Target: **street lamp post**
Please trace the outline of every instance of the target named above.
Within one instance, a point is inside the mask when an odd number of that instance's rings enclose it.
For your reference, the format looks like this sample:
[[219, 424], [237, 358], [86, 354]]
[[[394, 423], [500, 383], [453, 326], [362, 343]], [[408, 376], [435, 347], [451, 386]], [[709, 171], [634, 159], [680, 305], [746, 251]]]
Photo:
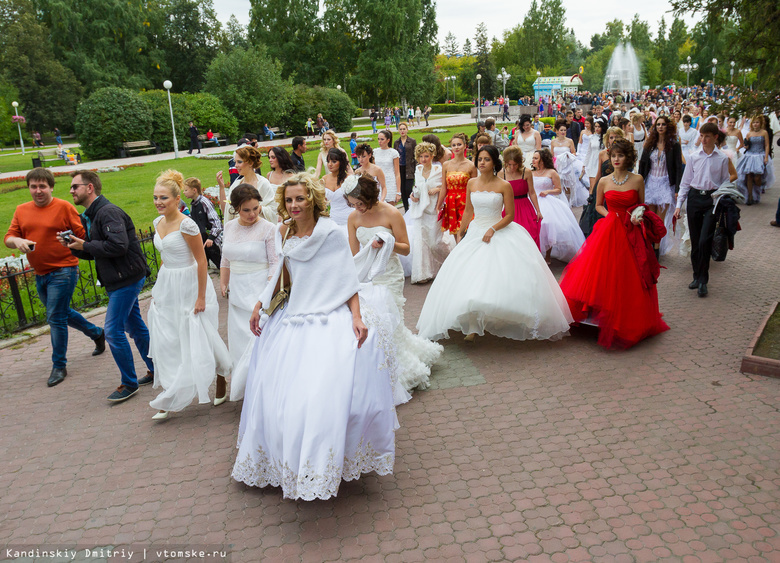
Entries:
[[713, 85], [713, 89], [714, 89], [715, 83], [715, 76], [717, 68], [718, 60], [714, 57], [711, 62], [712, 62], [712, 73], [713, 77], [712, 81]]
[[498, 78], [502, 80], [503, 84], [503, 96], [505, 100], [506, 98], [506, 83], [509, 78], [511, 78], [511, 75], [507, 73], [505, 68], [502, 67], [501, 72], [501, 74], [499, 74]]
[[171, 117], [172, 130], [173, 134], [173, 139], [174, 155], [175, 159], [179, 159], [177, 138], [176, 136], [174, 118], [172, 109], [172, 105], [170, 93], [170, 89], [172, 88], [172, 82], [169, 80], [165, 80], [163, 84], [164, 88], [167, 90], [169, 105], [169, 109]]
[[[20, 139], [20, 143], [23, 156], [25, 153], [25, 149], [22, 136], [20, 120], [17, 119], [17, 123], [19, 134]], [[15, 113], [18, 119], [18, 110], [17, 110], [19, 103], [13, 100], [12, 105], [14, 109]]]
[[730, 63], [730, 82], [732, 85], [733, 87], [733, 78], [735, 63], [736, 62], [732, 61]]
[[478, 84], [478, 97], [477, 102], [478, 116], [478, 122], [481, 118], [481, 81], [482, 75], [477, 73], [476, 77]]
[[745, 86], [746, 76], [747, 74], [752, 72], [753, 69], [748, 67], [749, 68], [740, 69], [739, 72], [741, 72], [743, 75], [743, 89]]
[[[537, 70], [536, 75], [538, 80], [540, 78], [541, 74], [541, 72]], [[538, 103], [539, 99], [537, 96], [537, 101]]]
[[686, 87], [689, 87], [689, 83], [690, 73], [693, 71], [698, 70], [699, 65], [696, 63], [691, 64], [691, 58], [689, 55], [687, 58], [687, 64], [681, 64], [679, 68], [682, 71], [686, 73]]
[[446, 88], [446, 98], [445, 103], [449, 103], [449, 94], [448, 89], [449, 83], [450, 81], [454, 81], [456, 78], [456, 76], [447, 76], [443, 79], [445, 80]]

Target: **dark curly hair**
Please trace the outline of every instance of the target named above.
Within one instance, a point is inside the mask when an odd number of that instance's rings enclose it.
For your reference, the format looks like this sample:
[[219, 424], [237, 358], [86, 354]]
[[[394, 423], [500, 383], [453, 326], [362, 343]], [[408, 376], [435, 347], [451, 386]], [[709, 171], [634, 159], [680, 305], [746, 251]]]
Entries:
[[540, 160], [545, 169], [555, 169], [552, 154], [547, 148], [544, 148], [534, 151], [539, 154]]
[[328, 162], [339, 162], [339, 169], [337, 175], [337, 183], [339, 186], [343, 183], [347, 176], [347, 167], [349, 166], [346, 154], [342, 149], [333, 148], [328, 151], [326, 158]]
[[379, 184], [373, 177], [367, 174], [360, 174], [357, 178], [358, 190], [353, 190], [353, 193], [343, 195], [349, 204], [348, 195], [360, 201], [365, 205], [367, 209], [370, 209], [377, 204], [380, 193]]
[[375, 162], [373, 155], [373, 151], [372, 147], [368, 144], [364, 143], [365, 144], [360, 144], [356, 146], [355, 151], [355, 155], [360, 156], [366, 154], [370, 155], [370, 162], [373, 163]]
[[621, 139], [618, 139], [613, 142], [609, 150], [610, 161], [613, 153], [623, 154], [626, 157], [625, 170], [632, 171], [637, 159], [637, 153], [632, 142], [624, 138]]
[[269, 149], [269, 154], [273, 153], [277, 161], [276, 171], [286, 172], [290, 171], [295, 173], [296, 169], [288, 152], [279, 146], [274, 146]]
[[525, 114], [520, 117], [519, 121], [519, 125], [520, 131], [524, 131], [524, 126], [525, 122], [532, 123], [532, 120], [530, 116]]
[[669, 152], [674, 144], [678, 142], [677, 135], [677, 128], [673, 121], [667, 116], [658, 116], [649, 131], [644, 146], [644, 150], [650, 151], [657, 146], [659, 135], [657, 129], [657, 124], [659, 120], [664, 120], [666, 123], [666, 130], [664, 148], [665, 152]]
[[229, 204], [235, 214], [238, 214], [241, 207], [246, 201], [253, 200], [257, 200], [258, 202], [262, 202], [262, 198], [259, 193], [256, 187], [248, 183], [242, 183], [237, 186], [231, 191]]
[[478, 161], [479, 155], [484, 152], [487, 152], [490, 157], [493, 164], [493, 171], [496, 175], [502, 168], [502, 162], [501, 162], [498, 149], [492, 144], [488, 144], [481, 147], [477, 152], [475, 159], [475, 161]]

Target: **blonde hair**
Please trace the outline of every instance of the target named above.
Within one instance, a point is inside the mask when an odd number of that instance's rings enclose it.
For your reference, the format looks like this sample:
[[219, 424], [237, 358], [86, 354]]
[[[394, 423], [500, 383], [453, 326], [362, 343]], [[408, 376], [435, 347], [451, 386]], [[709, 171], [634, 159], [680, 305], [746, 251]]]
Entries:
[[291, 217], [286, 209], [285, 200], [286, 189], [290, 186], [299, 185], [303, 186], [306, 193], [306, 198], [312, 208], [315, 221], [322, 217], [327, 217], [329, 216], [327, 199], [325, 189], [315, 178], [313, 174], [310, 172], [300, 172], [286, 179], [277, 189], [275, 200], [277, 204], [277, 211], [283, 223], [289, 224], [290, 232], [291, 235], [297, 233], [297, 224]]
[[632, 124], [634, 124], [641, 121], [644, 121], [643, 115], [639, 112], [636, 112], [631, 116], [630, 120]]
[[[333, 142], [333, 146], [330, 148], [336, 148], [341, 149], [340, 144], [339, 138], [337, 136], [332, 130], [327, 130], [322, 135], [323, 137], [327, 135], [330, 136]], [[325, 152], [326, 150], [323, 142], [320, 149], [321, 152]]]
[[506, 148], [503, 152], [503, 158], [505, 163], [509, 161], [515, 162], [519, 167], [523, 168], [523, 154], [520, 146], [513, 145]]
[[625, 139], [625, 133], [621, 127], [614, 126], [608, 128], [604, 136], [606, 139], [605, 145], [609, 145], [609, 136], [613, 135], [618, 139]]
[[236, 150], [236, 155], [237, 155], [246, 162], [248, 162], [252, 167], [254, 169], [260, 168], [261, 164], [261, 158], [262, 156], [259, 150], [254, 147], [250, 145], [243, 145]]
[[424, 152], [430, 153], [433, 158], [437, 155], [437, 147], [433, 143], [425, 142], [424, 141], [416, 145], [414, 152], [415, 159], [419, 159], [419, 156]]
[[184, 178], [181, 173], [172, 169], [170, 169], [160, 173], [154, 185], [164, 187], [169, 190], [171, 194], [174, 198], [179, 197], [184, 186]]
[[199, 179], [195, 177], [188, 177], [184, 182], [184, 186], [191, 188], [196, 190], [198, 194], [202, 194], [202, 187], [201, 183]]

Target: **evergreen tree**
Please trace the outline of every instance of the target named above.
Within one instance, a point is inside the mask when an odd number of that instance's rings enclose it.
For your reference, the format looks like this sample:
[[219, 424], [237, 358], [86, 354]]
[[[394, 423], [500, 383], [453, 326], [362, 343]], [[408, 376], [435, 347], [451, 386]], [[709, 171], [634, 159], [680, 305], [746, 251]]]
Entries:
[[458, 44], [456, 36], [451, 32], [446, 35], [444, 46], [442, 50], [444, 55], [448, 57], [454, 57], [458, 55]]
[[464, 42], [463, 49], [463, 54], [465, 57], [469, 57], [473, 56], [473, 51], [470, 39], [466, 38]]
[[491, 98], [495, 95], [497, 88], [496, 70], [490, 56], [490, 52], [488, 45], [487, 29], [484, 22], [478, 25], [476, 29], [475, 40], [475, 63], [473, 68], [473, 72], [482, 76], [480, 85], [481, 95], [487, 98]]

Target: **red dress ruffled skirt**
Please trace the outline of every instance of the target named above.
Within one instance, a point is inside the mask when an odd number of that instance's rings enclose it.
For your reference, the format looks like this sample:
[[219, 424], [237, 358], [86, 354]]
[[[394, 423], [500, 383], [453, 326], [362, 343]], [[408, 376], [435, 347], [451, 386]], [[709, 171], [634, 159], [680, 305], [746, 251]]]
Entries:
[[449, 173], [446, 177], [446, 186], [447, 190], [444, 208], [440, 216], [442, 223], [442, 230], [448, 230], [451, 234], [455, 234], [460, 227], [466, 203], [466, 187], [471, 175], [457, 171]]
[[537, 212], [528, 196], [528, 182], [524, 179], [520, 178], [515, 180], [507, 180], [512, 187], [514, 195], [514, 203], [515, 207], [514, 222], [525, 228], [531, 236], [539, 249], [540, 247], [540, 222], [537, 221]]
[[642, 340], [668, 330], [659, 310], [656, 284], [644, 284], [635, 253], [627, 234], [626, 219], [627, 210], [639, 202], [638, 194], [635, 190], [625, 191], [610, 190], [604, 194], [609, 213], [604, 219], [596, 223], [591, 235], [564, 271], [560, 286], [566, 298], [575, 321], [593, 320], [600, 326], [598, 344], [607, 348], [628, 348]]

